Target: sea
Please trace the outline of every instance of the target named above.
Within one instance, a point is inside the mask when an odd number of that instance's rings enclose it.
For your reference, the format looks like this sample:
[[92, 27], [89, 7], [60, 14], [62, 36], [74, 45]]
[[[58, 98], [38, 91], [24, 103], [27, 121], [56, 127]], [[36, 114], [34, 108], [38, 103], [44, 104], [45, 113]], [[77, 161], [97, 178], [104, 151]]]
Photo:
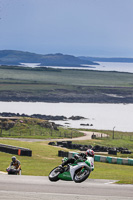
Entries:
[[0, 112], [7, 112], [32, 115], [33, 114], [51, 115], [54, 116], [62, 116], [62, 115], [68, 118], [72, 116], [81, 116], [85, 118], [86, 119], [78, 120], [68, 120], [70, 119], [63, 121], [52, 121], [57, 124], [61, 124], [65, 127], [78, 128], [95, 129], [106, 130], [115, 130], [127, 132], [133, 132], [133, 122], [132, 118], [133, 112], [133, 104], [113, 104], [81, 103], [55, 103], [35, 102], [37, 103], [29, 102], [0, 102]]
[[[45, 67], [64, 69], [77, 69], [78, 71], [78, 69], [82, 70], [80, 69], [88, 70], [92, 70], [107, 71], [113, 71], [124, 72], [133, 73], [133, 63], [129, 63], [117, 62], [96, 62], [100, 65], [82, 65], [82, 67], [71, 67], [51, 66], [47, 66]], [[36, 67], [40, 67], [40, 63], [21, 63], [21, 66], [28, 67], [32, 67], [32, 68]]]
[[[72, 116], [81, 116], [85, 118], [86, 119], [78, 120], [68, 120], [70, 119], [63, 121], [54, 121], [55, 123], [63, 125], [64, 127], [79, 128], [91, 129], [110, 130], [114, 130], [126, 132], [133, 132], [133, 122], [132, 118], [133, 114], [133, 104], [114, 104], [80, 103], [61, 103], [63, 102], [57, 103], [35, 102], [36, 103], [30, 102], [0, 102], [0, 112], [7, 112], [32, 115], [30, 114], [40, 114], [45, 115], [60, 116], [62, 115], [68, 118]], [[78, 67], [76, 69], [94, 70], [107, 71], [115, 71], [122, 72], [133, 73], [133, 63], [103, 62], [99, 62], [98, 61], [99, 65]], [[35, 67], [39, 67], [39, 63], [23, 63], [23, 66]], [[69, 68], [67, 67], [52, 67], [55, 68]], [[71, 69], [73, 69], [72, 67], [68, 67]]]

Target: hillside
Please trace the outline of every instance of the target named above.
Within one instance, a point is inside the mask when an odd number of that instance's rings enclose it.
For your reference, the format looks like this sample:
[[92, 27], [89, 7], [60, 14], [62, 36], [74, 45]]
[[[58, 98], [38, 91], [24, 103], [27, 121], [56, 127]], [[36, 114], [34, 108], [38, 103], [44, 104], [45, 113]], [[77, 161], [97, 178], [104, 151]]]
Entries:
[[[69, 138], [83, 136], [83, 133], [80, 132], [75, 130], [73, 131], [70, 129], [67, 130], [61, 127], [53, 122], [50, 122], [50, 121], [32, 117], [16, 117], [1, 117], [0, 115], [0, 127], [1, 131], [0, 133], [0, 137], [17, 137], [24, 138], [39, 138], [43, 139], [52, 138]], [[9, 116], [11, 114], [7, 115]]]
[[133, 63], [133, 58], [124, 58], [114, 57], [110, 58], [100, 57], [90, 57], [80, 56], [79, 58], [83, 60], [89, 61], [87, 60], [94, 62], [116, 62], [129, 63]]
[[83, 64], [92, 65], [97, 64], [93, 62], [88, 60], [83, 60], [77, 57], [70, 55], [64, 55], [59, 53], [55, 54], [50, 54], [44, 55], [33, 53], [20, 51], [10, 50], [1, 50], [0, 53], [0, 65], [19, 65], [22, 63], [40, 63], [41, 66], [77, 66], [75, 67], [80, 66]]

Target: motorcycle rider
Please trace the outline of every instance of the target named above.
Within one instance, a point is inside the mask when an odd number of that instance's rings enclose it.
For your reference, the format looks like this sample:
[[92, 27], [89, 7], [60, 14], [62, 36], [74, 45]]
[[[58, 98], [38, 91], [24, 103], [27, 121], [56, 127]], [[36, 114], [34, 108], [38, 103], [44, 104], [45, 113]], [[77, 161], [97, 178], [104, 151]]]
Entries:
[[65, 161], [60, 165], [58, 166], [61, 167], [62, 171], [64, 170], [64, 166], [69, 164], [73, 164], [76, 160], [83, 161], [84, 161], [88, 158], [86, 157], [94, 157], [94, 151], [90, 149], [89, 149], [84, 153], [75, 154], [73, 158], [70, 158]]
[[19, 160], [18, 161], [14, 155], [12, 158], [12, 162], [11, 162], [9, 167], [14, 166], [15, 170], [16, 168], [16, 173], [20, 175], [21, 175], [21, 164]]

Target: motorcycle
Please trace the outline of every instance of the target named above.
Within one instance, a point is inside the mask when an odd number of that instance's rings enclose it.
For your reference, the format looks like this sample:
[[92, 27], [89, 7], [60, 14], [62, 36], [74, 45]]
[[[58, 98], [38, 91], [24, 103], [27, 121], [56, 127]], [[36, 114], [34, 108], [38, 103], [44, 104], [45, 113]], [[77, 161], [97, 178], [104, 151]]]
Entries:
[[[92, 170], [93, 172], [94, 168], [94, 158], [92, 157], [86, 157], [88, 158], [84, 161], [76, 160], [73, 164], [69, 164], [65, 167], [64, 168], [62, 172], [62, 168], [59, 166], [55, 168], [50, 172], [49, 176], [48, 176], [50, 181], [54, 181], [54, 182], [59, 180], [74, 181], [76, 183], [80, 183], [86, 180], [89, 176]], [[69, 158], [64, 158], [64, 160], [63, 161], [67, 159]]]
[[17, 175], [19, 172], [17, 169], [16, 170], [14, 166], [11, 166], [6, 169], [6, 170], [8, 173], [8, 175], [12, 174], [13, 175]]

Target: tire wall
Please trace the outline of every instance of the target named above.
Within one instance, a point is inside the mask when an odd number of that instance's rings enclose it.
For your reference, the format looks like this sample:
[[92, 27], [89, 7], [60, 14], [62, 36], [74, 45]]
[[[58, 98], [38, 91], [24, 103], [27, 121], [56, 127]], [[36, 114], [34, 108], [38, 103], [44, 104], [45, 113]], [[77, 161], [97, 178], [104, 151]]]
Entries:
[[0, 151], [3, 152], [11, 154], [19, 155], [20, 156], [30, 156], [31, 158], [32, 154], [32, 151], [29, 149], [24, 148], [20, 147], [17, 147], [8, 145], [0, 144]]

